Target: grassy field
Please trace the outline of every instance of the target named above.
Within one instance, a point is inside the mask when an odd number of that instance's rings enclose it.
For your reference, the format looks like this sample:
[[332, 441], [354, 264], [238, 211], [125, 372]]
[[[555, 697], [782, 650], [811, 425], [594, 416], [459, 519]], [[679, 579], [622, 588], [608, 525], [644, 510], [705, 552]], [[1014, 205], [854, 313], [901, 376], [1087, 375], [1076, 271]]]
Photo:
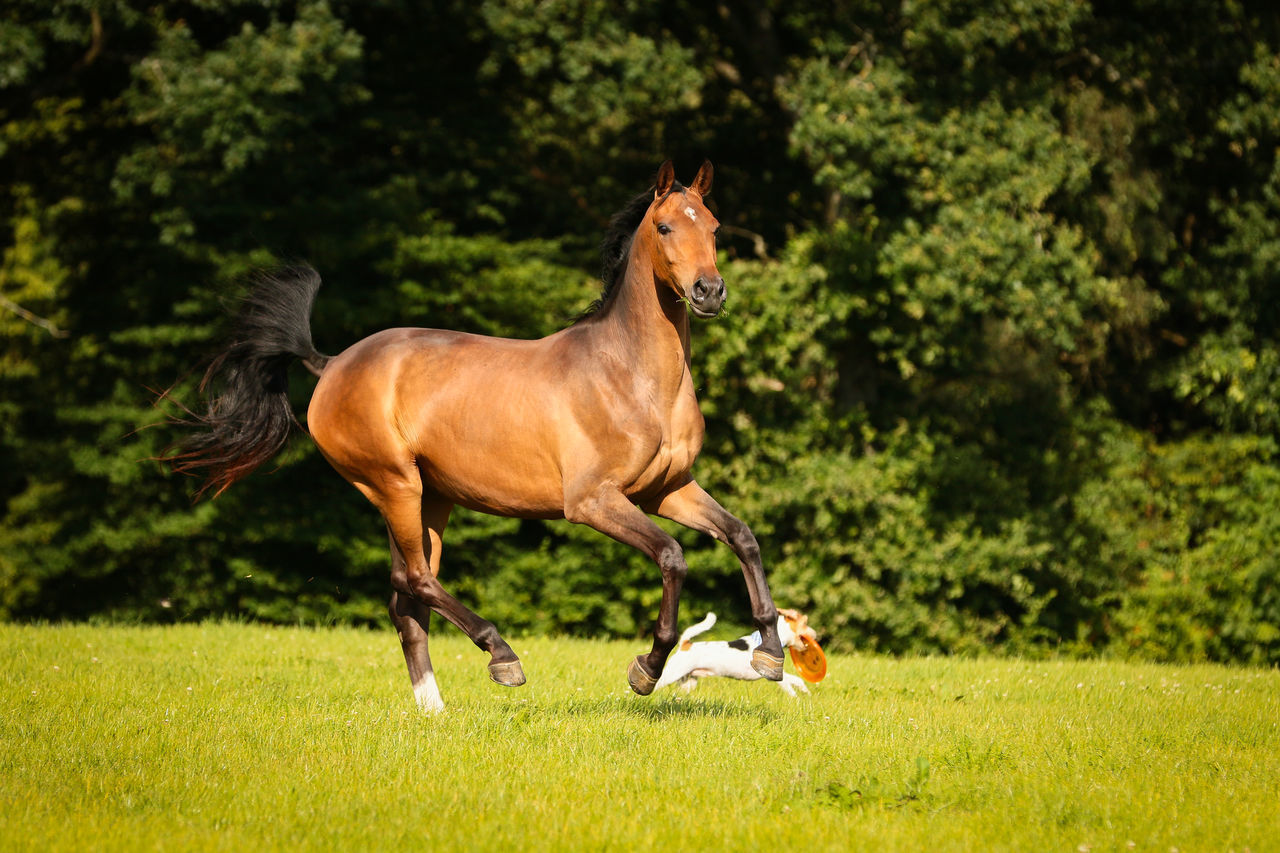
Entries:
[[514, 691], [487, 682], [484, 656], [452, 629], [437, 629], [432, 648], [448, 712], [428, 718], [415, 710], [393, 633], [211, 624], [173, 627], [0, 627], [0, 847], [7, 849], [307, 849], [558, 850], [562, 849], [775, 850], [1280, 850], [1280, 673], [1265, 670], [1085, 662], [832, 657], [829, 677], [808, 696], [792, 700], [771, 684], [707, 680], [694, 694], [636, 698], [626, 690], [624, 667], [642, 643], [533, 639], [518, 642], [530, 683]]

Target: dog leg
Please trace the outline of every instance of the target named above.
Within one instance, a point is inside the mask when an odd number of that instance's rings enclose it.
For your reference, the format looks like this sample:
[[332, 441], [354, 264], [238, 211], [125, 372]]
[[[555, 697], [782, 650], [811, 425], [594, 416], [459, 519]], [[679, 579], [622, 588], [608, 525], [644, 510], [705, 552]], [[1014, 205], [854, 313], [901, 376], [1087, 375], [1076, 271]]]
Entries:
[[779, 688], [789, 695], [795, 697], [797, 688], [802, 693], [809, 693], [807, 686], [803, 680], [789, 673], [784, 673], [782, 681], [778, 682]]

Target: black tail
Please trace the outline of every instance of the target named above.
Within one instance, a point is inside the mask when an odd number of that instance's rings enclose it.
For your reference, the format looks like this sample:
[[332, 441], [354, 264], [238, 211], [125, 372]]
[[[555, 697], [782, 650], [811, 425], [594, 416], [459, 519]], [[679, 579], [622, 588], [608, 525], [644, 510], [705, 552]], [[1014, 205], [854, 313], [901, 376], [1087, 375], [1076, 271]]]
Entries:
[[296, 421], [287, 396], [287, 368], [294, 359], [302, 359], [309, 370], [319, 375], [328, 359], [315, 350], [309, 328], [312, 305], [321, 282], [318, 273], [308, 266], [295, 266], [259, 274], [241, 306], [233, 326], [229, 345], [211, 362], [199, 387], [207, 400], [207, 411], [178, 422], [195, 430], [166, 458], [173, 470], [206, 478], [198, 496], [213, 488], [215, 496], [271, 458], [284, 446]]

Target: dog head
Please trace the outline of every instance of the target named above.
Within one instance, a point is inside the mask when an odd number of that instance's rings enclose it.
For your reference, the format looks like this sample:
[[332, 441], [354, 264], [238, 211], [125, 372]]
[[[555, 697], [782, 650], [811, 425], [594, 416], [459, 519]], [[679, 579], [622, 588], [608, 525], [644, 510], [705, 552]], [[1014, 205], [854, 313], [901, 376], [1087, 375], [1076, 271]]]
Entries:
[[784, 646], [800, 650], [804, 649], [802, 638], [808, 637], [811, 642], [817, 643], [817, 635], [815, 630], [808, 625], [807, 616], [793, 609], [778, 608], [780, 637]]

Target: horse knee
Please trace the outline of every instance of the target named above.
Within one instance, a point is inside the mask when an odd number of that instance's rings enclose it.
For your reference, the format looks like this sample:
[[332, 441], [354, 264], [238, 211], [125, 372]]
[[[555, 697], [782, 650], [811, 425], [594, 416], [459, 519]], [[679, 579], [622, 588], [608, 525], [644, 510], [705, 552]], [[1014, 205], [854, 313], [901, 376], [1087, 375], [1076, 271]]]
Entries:
[[760, 551], [758, 542], [749, 527], [742, 521], [735, 519], [726, 532], [727, 539], [730, 545], [739, 556], [742, 561], [752, 565], [760, 564]]
[[688, 571], [687, 564], [683, 556], [683, 551], [675, 541], [671, 540], [659, 551], [656, 561], [662, 573], [664, 582], [670, 582], [683, 583]]

